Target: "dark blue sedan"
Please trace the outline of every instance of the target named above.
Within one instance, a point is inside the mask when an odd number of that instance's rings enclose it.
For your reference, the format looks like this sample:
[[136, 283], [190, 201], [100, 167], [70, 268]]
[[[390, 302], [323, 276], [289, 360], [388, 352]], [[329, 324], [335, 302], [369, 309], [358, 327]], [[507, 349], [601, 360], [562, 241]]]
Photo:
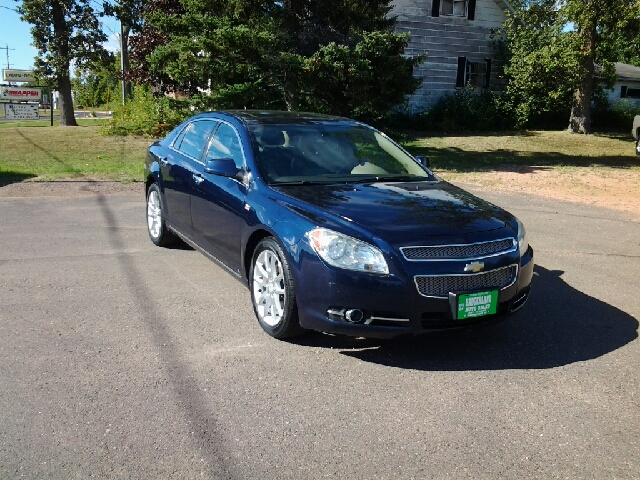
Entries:
[[388, 338], [407, 333], [417, 334], [433, 330], [465, 327], [499, 319], [521, 308], [528, 298], [533, 271], [533, 254], [521, 222], [509, 213], [441, 180], [426, 167], [424, 159], [415, 159], [383, 133], [364, 124], [346, 118], [298, 113], [250, 111], [207, 112], [190, 118], [149, 148], [145, 170], [149, 238], [160, 247], [181, 239], [214, 260], [248, 285], [257, 319], [266, 332], [276, 338], [296, 337], [307, 329], [355, 336]]

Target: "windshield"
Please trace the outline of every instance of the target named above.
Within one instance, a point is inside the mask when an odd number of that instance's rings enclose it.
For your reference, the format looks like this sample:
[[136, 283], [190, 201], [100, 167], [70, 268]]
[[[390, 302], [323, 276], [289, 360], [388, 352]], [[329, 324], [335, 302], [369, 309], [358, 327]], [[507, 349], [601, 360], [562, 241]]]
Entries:
[[269, 183], [276, 184], [334, 183], [345, 182], [437, 180], [432, 175], [385, 135], [364, 126], [340, 123], [332, 124], [321, 123], [310, 125], [251, 125], [250, 129], [259, 170]]

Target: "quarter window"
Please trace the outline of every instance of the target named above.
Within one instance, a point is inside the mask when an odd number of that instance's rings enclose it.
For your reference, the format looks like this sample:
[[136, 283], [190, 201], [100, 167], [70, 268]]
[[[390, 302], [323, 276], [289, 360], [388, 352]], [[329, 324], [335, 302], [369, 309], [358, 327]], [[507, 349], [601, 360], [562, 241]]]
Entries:
[[199, 160], [206, 146], [210, 136], [217, 123], [216, 121], [208, 120], [193, 121], [187, 128], [180, 144], [175, 148], [184, 154]]

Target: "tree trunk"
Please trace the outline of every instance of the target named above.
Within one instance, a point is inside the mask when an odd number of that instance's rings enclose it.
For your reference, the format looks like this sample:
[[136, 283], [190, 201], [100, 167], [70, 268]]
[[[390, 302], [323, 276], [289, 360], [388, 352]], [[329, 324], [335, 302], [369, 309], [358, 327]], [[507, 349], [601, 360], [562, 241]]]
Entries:
[[58, 87], [60, 103], [60, 126], [78, 126], [75, 117], [70, 78], [68, 74], [65, 76], [58, 76]]
[[586, 73], [574, 94], [568, 131], [572, 133], [591, 134], [591, 102], [595, 65], [596, 39], [596, 27], [595, 22], [592, 26], [584, 32], [586, 53], [583, 64], [583, 69]]
[[290, 85], [285, 85], [285, 90], [284, 94], [285, 96], [285, 101], [288, 111], [298, 111], [299, 107], [300, 99], [299, 91]]
[[61, 65], [56, 65], [56, 78], [58, 83], [57, 88], [59, 92], [60, 104], [60, 126], [78, 126], [74, 114], [74, 108], [71, 87], [69, 63], [69, 49], [68, 38], [69, 32], [65, 20], [65, 12], [63, 6], [56, 0], [51, 3], [51, 5], [54, 33], [59, 44], [59, 57], [64, 60]]

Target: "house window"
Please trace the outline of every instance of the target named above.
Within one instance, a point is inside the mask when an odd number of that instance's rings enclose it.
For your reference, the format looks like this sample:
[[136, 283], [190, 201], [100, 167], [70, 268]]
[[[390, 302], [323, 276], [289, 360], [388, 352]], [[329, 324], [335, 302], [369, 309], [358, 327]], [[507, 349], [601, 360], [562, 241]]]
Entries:
[[475, 20], [476, 0], [432, 0], [432, 17], [447, 16], [465, 17], [469, 20]]
[[456, 87], [464, 87], [468, 85], [475, 88], [490, 88], [491, 72], [491, 59], [487, 59], [479, 62], [470, 60], [465, 57], [458, 57], [458, 70], [457, 74]]
[[640, 88], [630, 88], [626, 86], [622, 86], [621, 89], [621, 98], [627, 98], [640, 99]]
[[446, 16], [456, 16], [467, 17], [467, 0], [441, 0], [441, 15]]
[[474, 62], [468, 61], [466, 67], [466, 72], [465, 85], [470, 85], [474, 87], [487, 87], [486, 81], [487, 79], [487, 62]]

